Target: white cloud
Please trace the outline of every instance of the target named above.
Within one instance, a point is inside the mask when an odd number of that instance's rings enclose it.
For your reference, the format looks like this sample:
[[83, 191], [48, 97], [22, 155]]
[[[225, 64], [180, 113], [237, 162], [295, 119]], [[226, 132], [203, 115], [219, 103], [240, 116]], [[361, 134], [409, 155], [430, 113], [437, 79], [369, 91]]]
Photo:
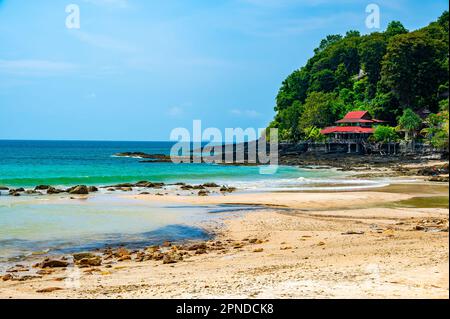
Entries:
[[242, 116], [252, 118], [260, 117], [261, 115], [262, 114], [254, 110], [249, 109], [243, 110], [237, 109], [233, 109], [229, 112], [232, 114], [236, 116]]
[[0, 70], [4, 72], [12, 73], [17, 74], [27, 74], [46, 75], [64, 73], [71, 72], [77, 70], [78, 66], [74, 64], [63, 62], [44, 60], [22, 59], [24, 60], [4, 60], [0, 59]]

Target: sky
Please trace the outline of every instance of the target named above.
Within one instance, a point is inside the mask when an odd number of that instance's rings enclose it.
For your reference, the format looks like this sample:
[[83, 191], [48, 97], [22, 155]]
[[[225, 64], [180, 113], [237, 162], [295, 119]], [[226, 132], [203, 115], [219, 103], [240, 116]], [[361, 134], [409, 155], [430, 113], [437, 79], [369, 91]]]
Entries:
[[[390, 20], [400, 20], [410, 31], [425, 26], [448, 8], [448, 1], [399, 0], [395, 1], [327, 0], [159, 0], [42, 0], [26, 1], [0, 0], [0, 139], [87, 140], [127, 140], [131, 141], [168, 140], [172, 129], [182, 127], [192, 130], [192, 120], [202, 120], [202, 128], [216, 127], [222, 130], [228, 127], [265, 128], [274, 116], [275, 97], [282, 82], [290, 73], [304, 65], [322, 39], [329, 34], [344, 33], [350, 29], [357, 30], [364, 34], [385, 29]], [[366, 6], [372, 2], [380, 7], [381, 29], [369, 29], [366, 25]], [[80, 28], [68, 28], [66, 6], [76, 4], [80, 11]]]

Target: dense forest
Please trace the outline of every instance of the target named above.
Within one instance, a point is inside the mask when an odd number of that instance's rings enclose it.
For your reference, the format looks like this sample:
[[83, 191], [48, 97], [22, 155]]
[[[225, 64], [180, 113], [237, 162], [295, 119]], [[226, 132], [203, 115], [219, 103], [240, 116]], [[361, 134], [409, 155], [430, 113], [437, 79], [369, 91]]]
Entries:
[[351, 110], [368, 110], [373, 117], [387, 121], [387, 125], [379, 127], [373, 137], [379, 141], [396, 139], [401, 137], [422, 139], [431, 143], [437, 147], [448, 147], [448, 103], [449, 81], [448, 71], [449, 55], [449, 14], [447, 10], [434, 22], [425, 27], [415, 31], [409, 31], [398, 21], [391, 22], [385, 31], [362, 35], [357, 31], [349, 31], [344, 35], [328, 35], [314, 51], [314, 56], [301, 68], [295, 71], [285, 79], [276, 98], [276, 115], [269, 127], [279, 128], [280, 141], [319, 140], [324, 138], [320, 133], [320, 128], [331, 125]]

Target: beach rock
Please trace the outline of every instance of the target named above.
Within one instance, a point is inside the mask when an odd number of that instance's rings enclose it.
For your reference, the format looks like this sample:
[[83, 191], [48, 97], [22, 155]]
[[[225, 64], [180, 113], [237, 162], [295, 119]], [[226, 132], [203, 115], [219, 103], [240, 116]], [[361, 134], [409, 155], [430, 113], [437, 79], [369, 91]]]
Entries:
[[47, 259], [37, 265], [40, 268], [65, 268], [70, 264], [66, 261], [56, 260]]
[[160, 252], [156, 252], [147, 256], [151, 257], [149, 258], [156, 261], [162, 260], [164, 258], [164, 254]]
[[81, 253], [76, 253], [72, 255], [75, 262], [77, 262], [83, 259], [88, 258], [95, 258], [98, 256], [92, 253], [87, 252], [83, 252]]
[[89, 258], [83, 258], [77, 261], [76, 264], [80, 266], [84, 266], [86, 267], [90, 266], [92, 267], [101, 266], [102, 262], [102, 261], [101, 257], [97, 256]]
[[55, 270], [46, 269], [42, 269], [38, 271], [37, 270], [36, 274], [41, 275], [49, 275], [53, 273], [54, 271]]
[[52, 186], [46, 185], [39, 185], [35, 187], [34, 190], [46, 190], [50, 188]]
[[89, 191], [87, 186], [83, 185], [79, 185], [68, 189], [67, 192], [71, 194], [75, 194], [84, 195], [89, 194]]
[[196, 185], [192, 187], [192, 189], [197, 190], [203, 190], [206, 188], [202, 185]]
[[216, 188], [221, 187], [215, 183], [205, 183], [202, 185], [203, 187]]
[[114, 254], [115, 257], [122, 258], [129, 256], [130, 256], [130, 252], [125, 248], [122, 247], [118, 249]]
[[114, 188], [118, 189], [126, 187], [134, 187], [134, 184], [128, 183], [122, 183], [120, 184], [113, 185], [109, 186], [106, 187], [110, 188]]
[[205, 190], [201, 190], [198, 192], [198, 196], [208, 196], [209, 192]]
[[196, 255], [205, 254], [207, 253], [206, 249], [205, 249], [200, 248], [196, 250], [195, 253]]
[[90, 186], [89, 185], [88, 190], [89, 193], [94, 192], [98, 192], [98, 188], [95, 186]]
[[13, 280], [14, 276], [13, 278], [13, 275], [9, 274], [7, 274], [1, 277], [3, 281], [6, 281]]
[[33, 190], [29, 189], [31, 190], [27, 190], [23, 193], [25, 194], [30, 195], [43, 194], [35, 190]]
[[348, 231], [340, 234], [345, 235], [362, 235], [366, 233], [363, 231]]
[[0, 186], [0, 191], [3, 190], [7, 190], [5, 191], [9, 190], [9, 188], [5, 186]]
[[29, 268], [22, 265], [17, 265], [14, 267], [9, 268], [5, 271], [8, 273], [10, 273], [25, 272], [29, 271]]
[[131, 256], [130, 255], [127, 255], [120, 257], [116, 260], [119, 262], [130, 260], [131, 260]]
[[450, 183], [449, 182], [449, 176], [434, 176], [430, 178], [429, 181], [434, 182]]
[[108, 188], [107, 191], [113, 192], [117, 191], [113, 188]]
[[21, 281], [25, 281], [29, 280], [38, 279], [42, 278], [42, 276], [34, 275], [25, 275], [20, 277], [16, 279], [13, 280]]
[[60, 290], [63, 290], [63, 288], [57, 287], [50, 287], [46, 288], [40, 289], [35, 292], [39, 293], [49, 293]]
[[18, 193], [25, 192], [25, 189], [23, 188], [18, 188], [16, 189], [11, 189], [9, 190], [9, 194], [13, 196], [20, 196], [20, 194]]
[[146, 250], [148, 253], [154, 253], [158, 251], [159, 251], [159, 246], [149, 246], [151, 247], [147, 247]]
[[174, 253], [172, 254], [165, 254], [163, 258], [163, 264], [173, 264], [183, 260], [183, 258], [180, 254]]
[[183, 190], [189, 190], [193, 189], [193, 186], [191, 185], [182, 185], [180, 188]]
[[200, 249], [207, 249], [207, 245], [205, 243], [201, 243], [199, 244], [195, 244], [188, 247], [187, 246], [187, 250], [192, 251], [194, 251]]
[[166, 241], [162, 243], [161, 247], [170, 247], [173, 245], [168, 241]]
[[237, 190], [236, 189], [235, 187], [231, 187], [223, 186], [220, 188], [220, 192], [226, 193], [225, 192], [231, 193]]
[[53, 187], [49, 187], [47, 190], [47, 194], [57, 194], [62, 193], [65, 191], [58, 189], [57, 189]]
[[137, 183], [133, 186], [139, 187], [150, 188], [161, 188], [166, 184], [162, 183], [155, 183], [146, 181], [142, 181]]
[[131, 187], [122, 187], [117, 189], [120, 190], [124, 192], [129, 192], [133, 191], [133, 188]]
[[262, 248], [256, 248], [258, 249], [254, 249], [253, 252], [258, 253], [262, 252], [265, 250]]

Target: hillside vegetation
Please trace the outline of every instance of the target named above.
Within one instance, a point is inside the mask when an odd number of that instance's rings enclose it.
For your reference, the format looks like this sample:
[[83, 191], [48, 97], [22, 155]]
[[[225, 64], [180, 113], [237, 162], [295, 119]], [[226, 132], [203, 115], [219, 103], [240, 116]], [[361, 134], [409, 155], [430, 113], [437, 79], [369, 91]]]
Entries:
[[[344, 35], [330, 35], [321, 41], [319, 47], [314, 50], [314, 55], [305, 65], [291, 74], [284, 80], [276, 98], [275, 117], [268, 127], [278, 127], [281, 141], [294, 141], [313, 139], [322, 139], [319, 129], [331, 125], [351, 110], [368, 110], [373, 117], [387, 121], [388, 125], [407, 138], [421, 138], [440, 147], [448, 146], [448, 103], [449, 81], [448, 71], [449, 29], [449, 14], [447, 10], [434, 22], [419, 30], [409, 31], [398, 21], [392, 21], [384, 32], [377, 32], [362, 36], [358, 31], [349, 31]], [[405, 128], [400, 125], [402, 116], [405, 123], [417, 123], [417, 118], [423, 119], [415, 127]], [[424, 129], [423, 122], [428, 124]], [[412, 133], [403, 135], [404, 132]]]

